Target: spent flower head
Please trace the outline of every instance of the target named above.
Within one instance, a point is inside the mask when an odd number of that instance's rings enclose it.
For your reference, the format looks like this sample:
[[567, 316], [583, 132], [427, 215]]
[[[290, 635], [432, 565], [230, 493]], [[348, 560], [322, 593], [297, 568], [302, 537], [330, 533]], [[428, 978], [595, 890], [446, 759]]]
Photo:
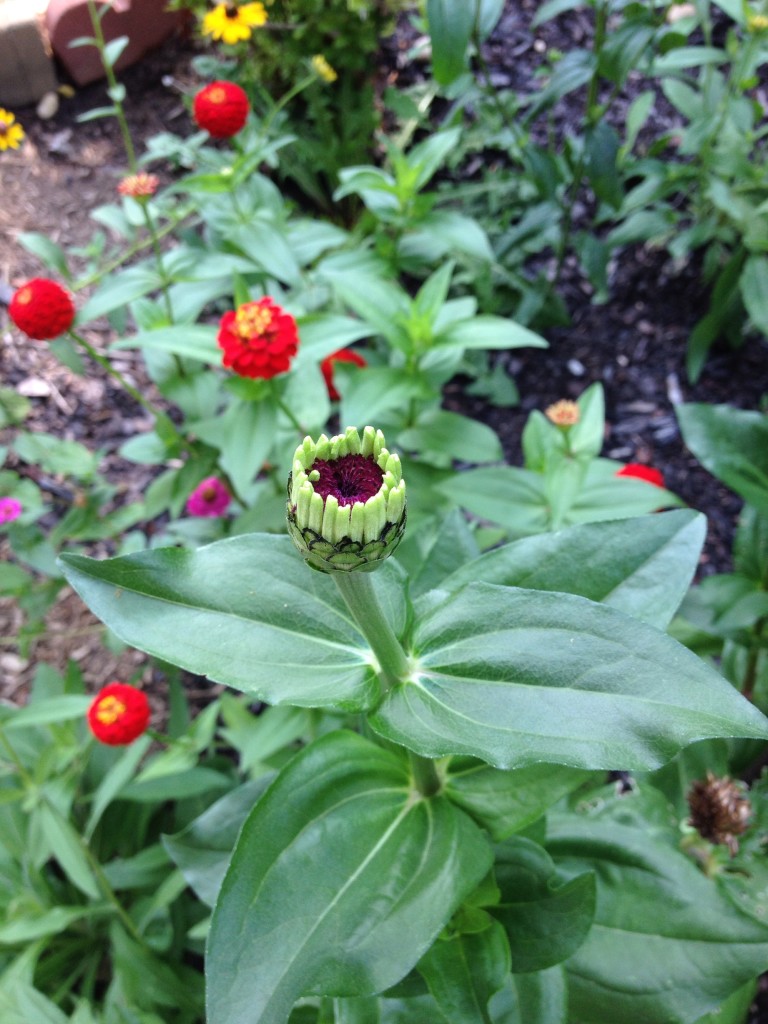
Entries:
[[21, 502], [17, 499], [9, 496], [0, 497], [0, 524], [6, 524], [14, 521], [21, 516], [23, 509]]
[[706, 779], [694, 781], [688, 792], [687, 799], [690, 811], [689, 823], [697, 830], [702, 837], [713, 843], [726, 845], [733, 856], [738, 850], [738, 836], [745, 832], [749, 825], [752, 808], [749, 800], [744, 794], [744, 788], [726, 776], [718, 778], [708, 771]]
[[561, 428], [566, 429], [577, 424], [580, 418], [580, 410], [578, 404], [573, 400], [562, 399], [550, 405], [545, 410], [545, 415], [552, 423]]
[[387, 450], [382, 432], [367, 425], [361, 436], [353, 426], [330, 439], [323, 434], [316, 442], [308, 436], [296, 450], [288, 486], [287, 516], [289, 532], [300, 553], [312, 567], [327, 572], [371, 571], [395, 550], [404, 532], [406, 520], [406, 493], [399, 456]]
[[349, 348], [343, 348], [331, 354], [321, 361], [320, 367], [331, 401], [336, 401], [340, 400], [340, 395], [334, 384], [334, 364], [341, 362], [352, 364], [362, 368], [367, 367], [367, 362], [361, 354]]
[[202, 34], [211, 35], [213, 39], [231, 45], [250, 39], [253, 29], [263, 26], [268, 20], [264, 4], [258, 1], [241, 4], [230, 2], [219, 3], [203, 17]]
[[193, 100], [193, 112], [194, 120], [200, 128], [207, 130], [212, 137], [218, 139], [232, 138], [245, 126], [250, 109], [250, 104], [246, 92], [237, 84], [222, 79], [210, 83], [198, 91]]
[[10, 318], [19, 329], [35, 340], [48, 340], [58, 337], [70, 328], [75, 318], [75, 305], [69, 292], [56, 282], [46, 278], [34, 278], [25, 283], [14, 293], [8, 308]]
[[221, 320], [217, 341], [224, 353], [223, 365], [243, 377], [269, 379], [288, 370], [297, 352], [299, 340], [296, 322], [293, 316], [268, 297], [242, 304], [236, 310], [225, 313]]
[[15, 115], [1, 107], [0, 110], [0, 152], [10, 149], [17, 149], [25, 136], [22, 126], [16, 122]]
[[313, 69], [320, 79], [330, 84], [337, 80], [338, 74], [322, 54], [317, 54], [312, 57], [311, 62]]
[[87, 712], [87, 721], [93, 735], [102, 743], [113, 746], [130, 744], [147, 730], [150, 718], [150, 707], [146, 694], [134, 687], [120, 682], [112, 682], [100, 690], [96, 695]]
[[159, 179], [156, 175], [145, 172], [141, 172], [124, 177], [120, 182], [117, 187], [118, 192], [122, 195], [138, 199], [142, 199], [153, 196], [159, 187]]
[[193, 491], [188, 498], [186, 504], [186, 511], [191, 515], [201, 517], [210, 517], [214, 518], [223, 516], [231, 501], [231, 495], [225, 484], [218, 477], [207, 477]]

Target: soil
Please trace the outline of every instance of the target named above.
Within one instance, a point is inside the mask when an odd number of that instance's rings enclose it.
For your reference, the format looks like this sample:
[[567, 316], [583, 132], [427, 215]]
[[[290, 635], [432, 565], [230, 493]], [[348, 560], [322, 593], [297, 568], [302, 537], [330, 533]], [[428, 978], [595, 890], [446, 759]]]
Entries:
[[[489, 422], [501, 436], [508, 462], [521, 464], [520, 433], [529, 412], [564, 397], [575, 398], [593, 381], [603, 381], [607, 405], [605, 454], [616, 459], [652, 464], [663, 472], [668, 487], [709, 518], [709, 529], [700, 572], [727, 571], [740, 500], [705, 471], [683, 445], [673, 410], [679, 401], [724, 402], [743, 409], [757, 408], [768, 391], [768, 360], [763, 339], [751, 337], [739, 351], [716, 347], [695, 386], [685, 376], [685, 353], [688, 334], [706, 306], [706, 296], [696, 264], [674, 265], [663, 251], [633, 245], [619, 254], [612, 271], [610, 300], [595, 305], [575, 263], [567, 263], [563, 291], [572, 319], [569, 327], [546, 330], [550, 349], [500, 355], [516, 382], [522, 399], [519, 407], [502, 411], [466, 394], [461, 380], [447, 388], [446, 403]], [[15, 111], [28, 136], [21, 149], [0, 154], [3, 202], [0, 208], [0, 301], [22, 281], [40, 272], [40, 264], [15, 240], [21, 231], [39, 231], [68, 249], [87, 244], [94, 229], [88, 211], [114, 199], [116, 184], [125, 172], [122, 141], [113, 119], [78, 122], [77, 116], [107, 102], [103, 84], [95, 84], [61, 99], [58, 111], [48, 120], [39, 119], [33, 107]], [[0, 305], [0, 382], [31, 398], [33, 409], [27, 428], [77, 440], [106, 452], [103, 470], [130, 495], [141, 493], [148, 481], [146, 469], [120, 459], [116, 452], [125, 439], [150, 426], [145, 413], [95, 367], [85, 379], [73, 374], [52, 356], [46, 345], [29, 342], [10, 329]], [[46, 632], [23, 653], [13, 641], [21, 619], [12, 601], [0, 601], [0, 700], [22, 700], [38, 663], [64, 668], [69, 658], [79, 663], [91, 691], [113, 678], [140, 680], [151, 687], [153, 674], [143, 655], [135, 651], [114, 652], [104, 646], [102, 628], [71, 591], [64, 591], [48, 616]], [[145, 140], [165, 129], [184, 135], [193, 130], [182, 98], [198, 86], [191, 64], [193, 43], [177, 36], [120, 76], [127, 88], [126, 114], [139, 153]], [[539, 5], [531, 0], [508, 2], [499, 26], [484, 50], [495, 84], [528, 92], [538, 88], [536, 73], [550, 51], [584, 44], [592, 29], [587, 11], [573, 11], [534, 30], [530, 23]], [[404, 56], [412, 40], [406, 23], [382, 48], [380, 78], [391, 84], [408, 81], [413, 72]], [[148, 387], [138, 356], [121, 354], [119, 367], [138, 387]], [[561, 125], [582, 112], [583, 96], [575, 93], [557, 109]], [[102, 351], [110, 339], [107, 325], [89, 328], [88, 339]], [[617, 102], [627, 103], [646, 84], [633, 80]], [[768, 1021], [768, 1009], [750, 1022]], [[0, 431], [0, 444], [7, 443], [10, 433]], [[168, 169], [152, 169], [167, 181]], [[673, 117], [662, 107], [658, 117]]]

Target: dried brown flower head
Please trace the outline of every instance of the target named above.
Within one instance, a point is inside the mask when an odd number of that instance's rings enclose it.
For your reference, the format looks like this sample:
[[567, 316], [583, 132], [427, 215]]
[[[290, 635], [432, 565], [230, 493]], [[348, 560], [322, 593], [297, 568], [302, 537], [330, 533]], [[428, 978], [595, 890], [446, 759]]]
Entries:
[[552, 423], [559, 427], [566, 428], [570, 427], [578, 423], [580, 418], [580, 412], [578, 404], [572, 400], [562, 399], [550, 405], [545, 410], [545, 415]]
[[689, 823], [706, 839], [713, 843], [726, 845], [733, 856], [738, 850], [738, 841], [736, 837], [745, 832], [748, 826], [751, 813], [751, 805], [740, 785], [727, 777], [717, 778], [709, 771], [705, 780], [697, 780], [691, 785], [687, 797], [690, 813]]

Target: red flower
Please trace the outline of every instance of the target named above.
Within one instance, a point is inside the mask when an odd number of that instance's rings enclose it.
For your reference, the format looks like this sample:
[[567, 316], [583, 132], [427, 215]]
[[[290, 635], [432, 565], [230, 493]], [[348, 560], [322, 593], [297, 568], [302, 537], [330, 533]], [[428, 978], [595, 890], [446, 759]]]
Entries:
[[657, 469], [651, 466], [647, 466], [637, 463], [631, 463], [624, 466], [616, 472], [616, 476], [623, 477], [637, 478], [661, 488], [665, 488], [665, 482], [662, 473]]
[[269, 379], [288, 370], [298, 348], [298, 334], [295, 319], [267, 296], [259, 300], [243, 304], [235, 311], [228, 312], [222, 317], [217, 342], [224, 353], [223, 365], [243, 377]]
[[75, 318], [75, 307], [71, 295], [64, 288], [54, 281], [42, 278], [34, 278], [23, 285], [15, 292], [8, 307], [10, 317], [14, 324], [31, 338], [38, 340], [47, 340], [56, 338], [70, 328]]
[[203, 480], [190, 495], [186, 503], [186, 510], [191, 515], [201, 517], [219, 517], [223, 516], [231, 501], [231, 495], [223, 482], [216, 477], [210, 477]]
[[132, 686], [118, 682], [112, 682], [101, 689], [94, 699], [87, 712], [88, 724], [95, 737], [104, 744], [112, 746], [129, 744], [139, 737], [147, 728], [150, 720], [150, 708], [146, 694]]
[[239, 132], [244, 126], [247, 120], [250, 108], [247, 95], [241, 87], [228, 81], [215, 81], [201, 89], [196, 95], [193, 102], [193, 115], [198, 126], [208, 131], [211, 136], [218, 139], [230, 138]]
[[343, 348], [323, 359], [320, 365], [320, 368], [325, 381], [329, 397], [333, 401], [339, 400], [340, 395], [334, 385], [333, 376], [333, 367], [336, 362], [345, 362], [353, 364], [359, 367], [366, 367], [367, 363], [363, 356], [353, 350], [347, 348]]

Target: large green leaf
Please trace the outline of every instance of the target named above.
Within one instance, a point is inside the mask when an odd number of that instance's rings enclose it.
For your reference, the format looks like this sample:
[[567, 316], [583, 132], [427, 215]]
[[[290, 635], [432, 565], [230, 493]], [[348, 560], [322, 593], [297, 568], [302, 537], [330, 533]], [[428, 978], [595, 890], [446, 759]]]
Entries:
[[690, 1024], [722, 1003], [735, 989], [765, 969], [768, 958], [768, 927], [741, 913], [714, 880], [707, 878], [692, 861], [663, 840], [653, 837], [647, 828], [573, 815], [556, 817], [548, 826], [548, 848], [561, 868], [575, 874], [590, 869], [596, 872], [598, 887], [596, 920], [584, 945], [568, 963], [571, 1019], [575, 1024], [603, 1024], [607, 1021], [632, 1021], [636, 1024]]
[[418, 968], [443, 1014], [454, 1024], [494, 1024], [488, 1006], [489, 1000], [505, 984], [510, 966], [509, 946], [503, 929], [496, 921], [491, 926], [476, 934], [461, 934], [449, 938], [441, 937], [427, 952], [420, 962]]
[[117, 341], [110, 345], [112, 349], [140, 348], [168, 352], [202, 362], [219, 365], [223, 354], [216, 342], [217, 325], [187, 324], [177, 326], [165, 327], [143, 331]]
[[517, 974], [540, 971], [556, 965], [571, 956], [584, 942], [593, 920], [595, 911], [595, 882], [593, 874], [587, 870], [568, 880], [560, 878], [550, 857], [538, 844], [522, 837], [513, 837], [500, 846], [496, 851], [495, 877], [501, 891], [500, 903], [490, 911], [504, 926], [510, 946], [513, 971]]
[[432, 52], [433, 74], [439, 84], [445, 86], [455, 80], [465, 69], [469, 43], [475, 26], [476, 4], [467, 0], [427, 0], [426, 9], [428, 26], [431, 38]]
[[675, 510], [628, 520], [571, 526], [561, 531], [521, 539], [491, 551], [461, 567], [440, 584], [443, 589], [454, 590], [473, 581], [571, 593], [602, 602], [662, 629], [666, 628], [685, 595], [697, 565], [706, 530], [706, 517], [690, 510]]
[[564, 765], [538, 763], [511, 770], [501, 771], [473, 758], [451, 758], [446, 775], [445, 794], [456, 804], [461, 807], [486, 829], [494, 840], [499, 841], [528, 826], [541, 817], [550, 806], [582, 784], [590, 774]]
[[428, 609], [414, 630], [415, 665], [410, 679], [390, 690], [370, 720], [376, 731], [429, 757], [468, 753], [503, 769], [543, 761], [592, 769], [637, 769], [658, 767], [693, 740], [717, 736], [768, 737], [768, 721], [717, 672], [666, 635], [615, 610], [577, 596], [473, 583]]
[[691, 403], [678, 406], [676, 411], [685, 443], [707, 470], [762, 512], [768, 514], [768, 417], [759, 412], [739, 410], [730, 406]]
[[360, 996], [383, 990], [400, 981], [423, 955], [465, 897], [478, 885], [492, 864], [492, 851], [478, 829], [443, 797], [422, 800], [412, 789], [404, 761], [355, 734], [339, 729], [318, 740], [290, 762], [257, 805], [242, 829], [213, 917], [207, 954], [209, 1024], [285, 1024], [295, 1000], [305, 993]]
[[254, 695], [268, 703], [360, 709], [369, 706], [379, 692], [373, 668], [374, 658], [329, 577], [309, 571], [287, 537], [251, 534], [212, 544], [199, 550], [161, 549], [100, 561], [77, 555], [61, 556], [66, 578], [91, 608], [123, 641], [162, 659]]

